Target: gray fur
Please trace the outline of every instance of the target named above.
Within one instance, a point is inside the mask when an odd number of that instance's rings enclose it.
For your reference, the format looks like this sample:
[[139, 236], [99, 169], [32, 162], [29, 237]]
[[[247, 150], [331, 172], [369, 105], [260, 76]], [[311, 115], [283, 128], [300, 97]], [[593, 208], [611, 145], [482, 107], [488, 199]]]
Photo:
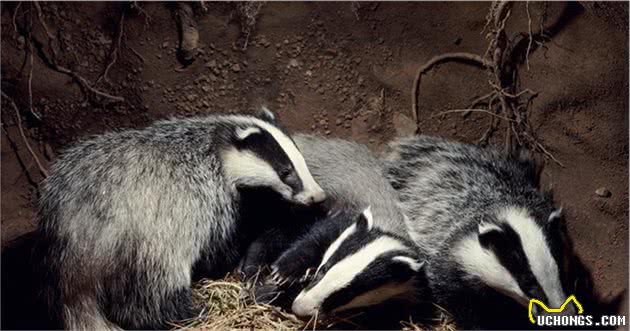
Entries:
[[404, 217], [397, 197], [397, 193], [383, 175], [382, 163], [365, 145], [341, 139], [326, 139], [304, 134], [298, 134], [293, 137], [296, 144], [301, 151], [313, 176], [327, 194], [329, 200], [334, 201], [345, 208], [352, 208], [357, 215], [370, 205], [374, 220], [374, 224], [382, 230], [405, 236], [407, 232], [404, 223]]
[[[499, 151], [493, 148], [484, 148], [448, 141], [444, 139], [424, 136], [416, 136], [392, 142], [383, 157], [386, 175], [394, 188], [398, 191], [404, 213], [409, 217], [407, 223], [411, 237], [427, 261], [425, 269], [433, 299], [460, 321], [463, 328], [477, 327], [483, 311], [495, 309], [496, 320], [507, 317], [499, 312], [505, 307], [511, 307], [511, 299], [498, 297], [500, 301], [492, 302], [497, 293], [489, 289], [483, 281], [466, 273], [460, 261], [454, 255], [454, 249], [465, 237], [476, 236], [480, 224], [494, 224], [504, 207], [518, 207], [527, 211], [543, 231], [556, 259], [561, 258], [561, 244], [552, 235], [553, 229], [546, 225], [549, 217], [555, 211], [551, 195], [538, 190], [538, 169], [533, 161], [524, 154], [515, 158], [507, 158]], [[525, 308], [517, 306], [516, 311], [526, 312]]]
[[[293, 137], [304, 157], [311, 173], [327, 195], [327, 200], [320, 206], [324, 213], [297, 215], [291, 214], [279, 216], [277, 210], [266, 218], [300, 218], [304, 228], [277, 229], [260, 237], [248, 251], [247, 256], [253, 257], [243, 264], [247, 270], [258, 270], [258, 266], [271, 262], [273, 271], [268, 282], [256, 295], [269, 297], [280, 288], [284, 294], [274, 302], [301, 314], [317, 309], [322, 313], [328, 313], [349, 303], [356, 298], [352, 305], [370, 304], [365, 300], [386, 300], [394, 298], [383, 291], [370, 292], [387, 285], [391, 286], [409, 284], [401, 298], [410, 296], [407, 290], [416, 281], [410, 281], [415, 275], [420, 264], [416, 257], [414, 245], [409, 239], [396, 192], [384, 176], [381, 161], [364, 145], [340, 139], [329, 139], [300, 134]], [[301, 309], [314, 303], [307, 291], [320, 282], [329, 268], [346, 258], [360, 256], [371, 261], [369, 269], [353, 269], [349, 274], [352, 279], [327, 278], [327, 284], [339, 289], [325, 294], [326, 298], [315, 308]], [[374, 256], [374, 252], [360, 249], [380, 239], [396, 242], [399, 249], [381, 247], [378, 255]], [[357, 223], [364, 217], [367, 208], [369, 208], [369, 226], [365, 226], [348, 236], [339, 236], [343, 231]], [[330, 254], [320, 272], [315, 272], [323, 262], [325, 254], [330, 248]], [[276, 247], [278, 240], [286, 243], [284, 247]], [[293, 301], [303, 289], [299, 302]], [[406, 264], [409, 272], [401, 272]], [[283, 288], [284, 284], [292, 284], [287, 288]], [[361, 296], [369, 292], [371, 296]], [[393, 269], [397, 275], [390, 274]], [[284, 210], [280, 208], [280, 215]]]
[[42, 238], [37, 250], [42, 260], [49, 304], [58, 308], [57, 313], [68, 329], [116, 328], [113, 323], [132, 329], [164, 327], [164, 321], [188, 317], [192, 268], [203, 256], [210, 269], [234, 264], [239, 259], [235, 250], [236, 223], [240, 206], [239, 178], [228, 178], [223, 172], [222, 152], [232, 147], [235, 129], [256, 126], [260, 120], [249, 116], [227, 115], [162, 121], [144, 129], [105, 134], [84, 141], [69, 149], [52, 167], [51, 175], [44, 184], [39, 213], [39, 228]]

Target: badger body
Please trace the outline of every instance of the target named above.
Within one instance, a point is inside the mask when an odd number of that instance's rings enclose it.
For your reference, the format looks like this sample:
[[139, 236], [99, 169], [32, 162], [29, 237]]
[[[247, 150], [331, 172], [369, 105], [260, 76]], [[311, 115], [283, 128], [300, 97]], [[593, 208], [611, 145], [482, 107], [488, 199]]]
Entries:
[[[313, 176], [327, 194], [327, 200], [319, 206], [316, 213], [312, 209], [305, 213], [284, 208], [267, 208], [273, 212], [265, 217], [288, 219], [288, 224], [300, 224], [302, 228], [294, 226], [287, 228], [275, 229], [258, 239], [246, 256], [265, 257], [268, 263], [272, 263], [271, 286], [272, 292], [280, 290], [290, 293], [288, 298], [280, 299], [298, 315], [312, 315], [318, 312], [322, 314], [377, 304], [390, 299], [401, 297], [410, 298], [413, 291], [413, 279], [420, 266], [408, 236], [396, 192], [383, 175], [383, 170], [377, 157], [364, 145], [339, 139], [325, 139], [307, 135], [294, 135], [294, 140], [301, 151]], [[261, 265], [265, 262], [252, 263], [257, 259], [253, 258], [246, 265]], [[269, 254], [272, 245], [275, 250], [273, 254]]]
[[265, 110], [260, 117], [237, 115], [222, 115], [162, 121], [142, 130], [130, 130], [102, 135], [86, 140], [67, 150], [52, 168], [51, 175], [45, 182], [38, 215], [40, 240], [35, 251], [41, 263], [46, 299], [63, 326], [68, 329], [104, 329], [121, 327], [134, 329], [165, 328], [166, 322], [190, 317], [192, 312], [190, 290], [192, 267], [203, 263], [202, 269], [210, 271], [235, 265], [239, 257], [236, 249], [239, 230], [237, 223], [243, 203], [240, 192], [249, 188], [267, 187], [282, 198], [306, 205], [324, 200], [324, 193], [311, 176], [301, 155], [289, 137], [275, 124], [273, 115]]
[[398, 193], [405, 213], [410, 236], [418, 247], [420, 256], [426, 260], [425, 270], [431, 295], [438, 305], [445, 308], [462, 328], [519, 328], [532, 326], [527, 320], [527, 305], [531, 297], [543, 301], [550, 307], [559, 307], [570, 293], [565, 275], [565, 243], [560, 211], [554, 207], [551, 195], [538, 190], [538, 169], [533, 161], [524, 154], [507, 158], [497, 150], [490, 148], [486, 149], [425, 136], [416, 136], [393, 142], [384, 157], [386, 175]]

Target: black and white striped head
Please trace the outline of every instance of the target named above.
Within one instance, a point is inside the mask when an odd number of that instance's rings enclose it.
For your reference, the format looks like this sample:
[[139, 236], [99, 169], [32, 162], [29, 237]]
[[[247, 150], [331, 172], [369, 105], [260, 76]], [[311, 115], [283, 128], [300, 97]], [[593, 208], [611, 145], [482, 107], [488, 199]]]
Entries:
[[373, 217], [369, 207], [361, 213], [356, 222], [344, 230], [340, 235], [327, 249], [318, 267], [313, 280], [301, 291], [292, 304], [292, 311], [298, 316], [313, 316], [316, 312], [329, 313], [378, 304], [393, 298], [413, 297], [415, 293], [415, 277], [422, 266], [416, 255], [411, 243], [395, 235], [384, 232], [373, 226]]
[[556, 210], [548, 214], [544, 220], [538, 220], [525, 208], [509, 207], [501, 211], [492, 219], [479, 223], [476, 232], [459, 242], [455, 250], [456, 259], [465, 273], [477, 278], [486, 285], [512, 298], [523, 306], [527, 306], [530, 299], [534, 298], [546, 303], [550, 307], [560, 307], [568, 295], [563, 287], [562, 278], [564, 270], [564, 249], [560, 231], [561, 210]]
[[312, 176], [302, 155], [291, 138], [282, 130], [276, 122], [275, 116], [267, 109], [263, 108], [257, 116], [241, 116], [235, 126], [233, 133], [233, 145], [224, 152], [224, 172], [238, 187], [268, 187], [281, 194], [284, 199], [304, 205], [308, 205], [325, 200], [325, 193]]

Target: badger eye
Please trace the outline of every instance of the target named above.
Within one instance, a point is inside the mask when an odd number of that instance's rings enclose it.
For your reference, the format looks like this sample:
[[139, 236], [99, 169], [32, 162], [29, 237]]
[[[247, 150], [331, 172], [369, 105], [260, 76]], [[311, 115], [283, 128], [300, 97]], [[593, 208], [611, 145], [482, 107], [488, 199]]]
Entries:
[[281, 178], [284, 182], [292, 173], [291, 169], [287, 167], [280, 170], [279, 172], [280, 180]]

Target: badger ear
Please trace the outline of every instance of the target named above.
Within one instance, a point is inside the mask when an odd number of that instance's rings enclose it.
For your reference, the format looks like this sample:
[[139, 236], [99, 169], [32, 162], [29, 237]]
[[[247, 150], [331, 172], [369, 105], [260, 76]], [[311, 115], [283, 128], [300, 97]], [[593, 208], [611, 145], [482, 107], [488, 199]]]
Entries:
[[276, 123], [276, 117], [274, 113], [265, 106], [263, 105], [259, 111], [257, 112], [255, 116], [260, 119], [270, 123]]
[[253, 127], [240, 128], [236, 128], [235, 133], [236, 139], [240, 141], [243, 141], [250, 137], [250, 136], [261, 133], [261, 129], [257, 127]]
[[371, 206], [369, 206], [360, 214], [356, 223], [357, 225], [357, 229], [361, 230], [362, 231], [369, 231], [372, 229], [373, 225], [373, 216], [371, 210]]
[[549, 215], [549, 216], [547, 220], [547, 225], [550, 226], [556, 226], [560, 223], [563, 218], [563, 213], [562, 215], [563, 208], [561, 207], [556, 209]]
[[417, 272], [422, 268], [425, 262], [419, 262], [415, 259], [407, 256], [395, 256], [391, 259], [394, 261], [401, 262], [407, 265], [413, 270]]

